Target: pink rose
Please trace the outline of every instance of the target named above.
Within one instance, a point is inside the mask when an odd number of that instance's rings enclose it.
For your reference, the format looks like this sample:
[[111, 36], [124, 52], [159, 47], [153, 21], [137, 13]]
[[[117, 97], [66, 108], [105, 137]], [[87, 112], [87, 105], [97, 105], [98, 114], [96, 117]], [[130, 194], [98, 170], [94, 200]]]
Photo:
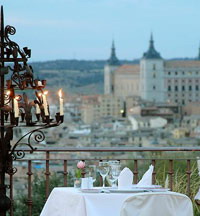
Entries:
[[85, 168], [85, 162], [83, 161], [79, 161], [77, 164], [77, 168], [81, 169]]

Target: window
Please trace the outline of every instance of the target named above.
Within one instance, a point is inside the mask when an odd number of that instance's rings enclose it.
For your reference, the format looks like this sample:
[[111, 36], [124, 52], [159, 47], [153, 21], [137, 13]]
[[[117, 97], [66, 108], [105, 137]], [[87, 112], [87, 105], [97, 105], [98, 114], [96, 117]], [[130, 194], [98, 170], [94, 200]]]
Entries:
[[195, 88], [196, 90], [197, 92], [199, 90], [199, 86], [197, 84]]
[[192, 86], [190, 84], [189, 89], [189, 91], [192, 91]]
[[182, 91], [185, 91], [185, 86], [182, 86]]
[[156, 90], [156, 86], [153, 86], [153, 90]]
[[168, 91], [171, 91], [171, 86], [168, 86]]
[[171, 72], [169, 70], [168, 75], [171, 75]]
[[175, 75], [178, 75], [178, 72], [176, 70]]
[[153, 64], [153, 70], [156, 70], [156, 64]]
[[175, 91], [178, 91], [178, 86], [175, 86]]
[[182, 100], [182, 105], [185, 105], [185, 100]]
[[184, 73], [186, 72], [182, 71], [182, 75], [186, 74]]
[[156, 78], [156, 74], [154, 72], [153, 74], [153, 78]]

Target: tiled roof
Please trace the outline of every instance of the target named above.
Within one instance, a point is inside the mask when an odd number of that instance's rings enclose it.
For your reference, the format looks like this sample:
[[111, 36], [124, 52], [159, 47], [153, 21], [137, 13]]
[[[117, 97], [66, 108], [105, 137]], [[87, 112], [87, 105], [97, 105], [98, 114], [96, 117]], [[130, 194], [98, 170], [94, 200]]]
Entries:
[[165, 61], [165, 67], [168, 68], [177, 68], [192, 67], [200, 67], [200, 61], [196, 60], [181, 60], [183, 61], [179, 60], [174, 61], [170, 60], [172, 61]]
[[116, 69], [116, 73], [132, 73], [137, 74], [138, 73], [139, 75], [140, 71], [140, 65], [139, 64], [136, 64], [132, 65], [123, 65], [119, 67]]

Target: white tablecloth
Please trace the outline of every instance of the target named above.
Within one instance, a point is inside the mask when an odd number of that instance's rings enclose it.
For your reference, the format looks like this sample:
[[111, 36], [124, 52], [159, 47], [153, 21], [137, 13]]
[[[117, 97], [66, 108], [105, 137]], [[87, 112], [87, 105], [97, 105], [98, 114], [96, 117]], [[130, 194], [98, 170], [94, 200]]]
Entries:
[[[120, 216], [120, 211], [125, 200], [130, 197], [137, 196], [142, 193], [104, 193], [83, 193], [73, 188], [67, 188], [61, 187], [59, 188], [54, 188], [49, 197], [40, 215], [41, 216]], [[153, 194], [174, 194], [174, 192], [150, 192]], [[149, 193], [148, 191], [144, 193]], [[184, 194], [183, 196], [187, 197]], [[167, 205], [167, 202], [164, 204]]]

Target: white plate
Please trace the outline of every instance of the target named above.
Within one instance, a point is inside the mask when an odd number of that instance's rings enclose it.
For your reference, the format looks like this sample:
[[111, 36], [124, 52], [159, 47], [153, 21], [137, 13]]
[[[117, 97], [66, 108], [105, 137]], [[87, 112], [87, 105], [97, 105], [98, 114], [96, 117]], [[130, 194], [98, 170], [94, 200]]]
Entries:
[[134, 188], [147, 189], [153, 189], [162, 188], [162, 186], [160, 185], [152, 185], [138, 186], [137, 184], [133, 184], [135, 185], [132, 185], [133, 190]]
[[99, 193], [103, 190], [101, 189], [80, 189], [81, 192], [86, 193]]
[[168, 188], [153, 188], [155, 189], [151, 188], [153, 189], [147, 189], [148, 191], [153, 192], [166, 192], [171, 190]]
[[112, 193], [133, 193], [142, 192], [146, 192], [149, 190], [137, 188], [132, 188], [134, 189], [110, 189], [108, 190]]

